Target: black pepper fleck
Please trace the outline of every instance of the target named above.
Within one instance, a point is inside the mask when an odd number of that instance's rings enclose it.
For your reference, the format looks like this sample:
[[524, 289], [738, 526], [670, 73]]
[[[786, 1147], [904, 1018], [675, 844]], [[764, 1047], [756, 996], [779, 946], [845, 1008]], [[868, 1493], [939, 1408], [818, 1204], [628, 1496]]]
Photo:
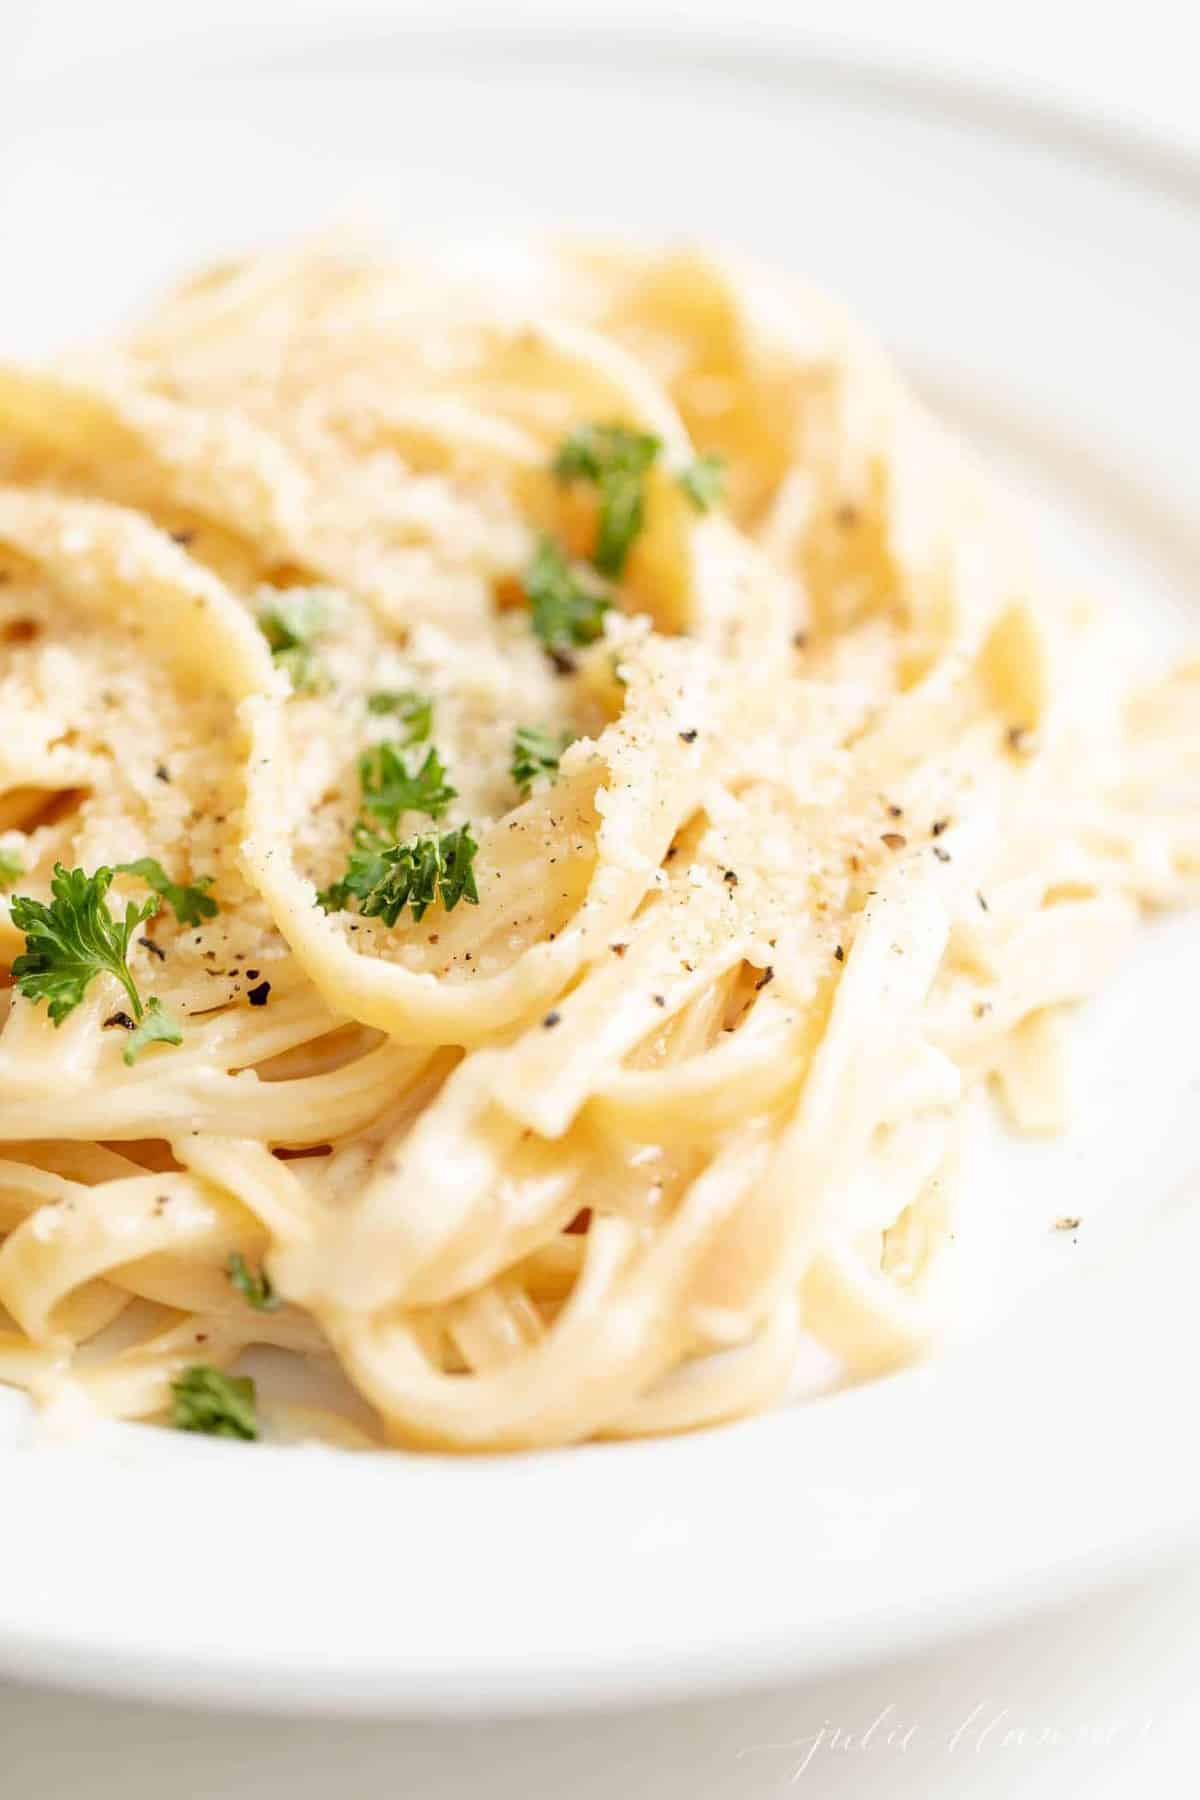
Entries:
[[687, 744], [691, 744], [695, 742], [698, 736], [698, 731], [695, 727], [690, 729], [682, 731], [678, 734], [681, 741]]
[[544, 1015], [541, 1021], [543, 1028], [549, 1029], [558, 1025], [561, 1020], [561, 1014], [556, 1010], [551, 1010]]
[[774, 971], [773, 966], [768, 965], [765, 969], [760, 979], [755, 985], [755, 992], [760, 991], [768, 985], [774, 978]]
[[264, 980], [256, 987], [247, 991], [247, 999], [252, 1006], [261, 1007], [267, 1004], [271, 986], [270, 981]]

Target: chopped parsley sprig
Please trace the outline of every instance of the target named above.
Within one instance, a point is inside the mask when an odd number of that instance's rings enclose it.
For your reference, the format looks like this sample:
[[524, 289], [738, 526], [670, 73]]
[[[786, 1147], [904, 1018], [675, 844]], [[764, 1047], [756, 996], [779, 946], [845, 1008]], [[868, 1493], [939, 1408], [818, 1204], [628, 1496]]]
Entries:
[[170, 1424], [180, 1430], [243, 1440], [255, 1440], [259, 1437], [255, 1383], [251, 1378], [230, 1376], [208, 1365], [196, 1364], [187, 1368], [171, 1383], [172, 1401]]
[[[551, 463], [552, 472], [562, 483], [585, 482], [597, 492], [597, 530], [590, 563], [600, 575], [616, 581], [622, 576], [631, 549], [645, 523], [647, 477], [663, 448], [661, 438], [617, 424], [586, 423], [575, 428], [561, 443]], [[590, 643], [601, 634], [604, 612], [612, 604], [611, 596], [588, 581], [553, 538], [542, 536], [522, 581], [531, 608], [533, 629], [565, 671], [571, 667], [564, 656], [571, 646]], [[702, 453], [676, 474], [680, 487], [697, 511], [707, 512], [723, 495], [725, 463], [717, 453]]]
[[315, 692], [325, 685], [327, 678], [316, 648], [330, 621], [327, 593], [319, 588], [296, 588], [280, 592], [258, 615], [258, 624], [267, 640], [274, 662], [286, 671], [296, 692]]
[[123, 1047], [122, 1056], [126, 1066], [132, 1066], [141, 1052], [154, 1042], [177, 1046], [183, 1042], [182, 1028], [176, 1018], [157, 996], [151, 995], [147, 1000], [144, 1013]]
[[524, 797], [528, 796], [536, 780], [543, 776], [556, 776], [562, 754], [574, 739], [574, 734], [568, 730], [557, 733], [544, 731], [537, 727], [523, 726], [516, 730], [512, 746], [511, 773], [514, 782]]
[[326, 912], [345, 910], [355, 901], [360, 916], [379, 917], [392, 927], [407, 905], [418, 922], [436, 901], [449, 912], [462, 900], [479, 903], [473, 867], [477, 847], [467, 823], [443, 835], [426, 829], [403, 843], [397, 841], [400, 817], [417, 810], [434, 820], [440, 818], [458, 791], [446, 781], [446, 772], [436, 748], [431, 745], [419, 767], [410, 770], [398, 746], [384, 741], [363, 753], [359, 761], [363, 816], [354, 825], [351, 848], [343, 876], [318, 893], [317, 902]]
[[276, 1311], [281, 1303], [265, 1270], [254, 1273], [240, 1252], [233, 1252], [228, 1259], [227, 1270], [231, 1284], [251, 1308], [258, 1311]]
[[122, 1054], [128, 1065], [152, 1042], [179, 1044], [183, 1037], [176, 1019], [155, 995], [144, 1003], [128, 965], [129, 942], [136, 928], [157, 913], [161, 901], [156, 893], [139, 905], [129, 900], [119, 921], [109, 911], [106, 898], [115, 870], [103, 865], [92, 874], [55, 863], [50, 902], [15, 895], [11, 903], [12, 922], [25, 936], [26, 950], [12, 961], [12, 976], [17, 990], [34, 1004], [46, 1000], [51, 1021], [57, 1028], [82, 1001], [92, 981], [106, 972], [117, 978], [129, 999], [134, 1028]]
[[171, 880], [158, 860], [149, 856], [137, 860], [116, 865], [115, 872], [131, 874], [140, 878], [169, 905], [181, 925], [194, 927], [218, 914], [218, 904], [205, 892], [213, 883], [213, 876], [199, 877], [193, 884], [180, 884]]
[[430, 747], [420, 765], [410, 772], [399, 747], [383, 741], [366, 751], [358, 758], [363, 809], [395, 836], [400, 815], [409, 811], [420, 811], [435, 819], [440, 818], [458, 792], [446, 780], [446, 770], [435, 747]]
[[573, 430], [560, 447], [552, 464], [554, 474], [562, 481], [588, 481], [597, 488], [599, 507], [596, 545], [592, 557], [593, 565], [603, 574], [615, 578], [621, 576], [630, 550], [644, 522], [645, 501], [644, 480], [662, 447], [661, 439], [651, 434], [636, 432], [618, 424], [585, 424]]
[[542, 536], [524, 575], [523, 586], [530, 606], [533, 629], [551, 654], [562, 654], [573, 648], [593, 643], [602, 633], [604, 613], [612, 606], [612, 598], [605, 590], [586, 578], [571, 564], [562, 548], [550, 537]]
[[407, 905], [418, 923], [438, 900], [448, 913], [462, 901], [479, 904], [473, 865], [478, 847], [467, 824], [443, 835], [426, 831], [399, 845], [359, 824], [344, 876], [317, 896], [324, 911], [345, 910], [352, 898], [361, 916], [382, 918], [387, 925], [393, 927]]
[[726, 469], [724, 458], [715, 453], [705, 453], [698, 456], [678, 474], [679, 485], [696, 510], [706, 513], [723, 498]]
[[429, 740], [432, 728], [433, 701], [430, 696], [413, 689], [399, 690], [377, 690], [367, 697], [367, 710], [373, 715], [396, 715], [405, 729], [404, 746], [409, 747]]
[[351, 900], [361, 901], [371, 894], [386, 875], [387, 867], [382, 854], [395, 845], [382, 834], [373, 830], [360, 820], [353, 828], [352, 845], [343, 876], [317, 893], [317, 902], [325, 913], [348, 910]]
[[18, 991], [35, 1003], [46, 999], [51, 1020], [57, 1026], [80, 1004], [90, 983], [105, 971], [115, 976], [126, 991], [135, 1019], [140, 1020], [145, 1009], [127, 964], [128, 945], [134, 929], [157, 913], [160, 901], [156, 895], [140, 905], [128, 900], [123, 920], [118, 921], [110, 914], [105, 899], [115, 871], [102, 865], [93, 875], [55, 863], [49, 904], [26, 896], [15, 896], [10, 904], [13, 924], [26, 935], [26, 950], [13, 961], [12, 972]]

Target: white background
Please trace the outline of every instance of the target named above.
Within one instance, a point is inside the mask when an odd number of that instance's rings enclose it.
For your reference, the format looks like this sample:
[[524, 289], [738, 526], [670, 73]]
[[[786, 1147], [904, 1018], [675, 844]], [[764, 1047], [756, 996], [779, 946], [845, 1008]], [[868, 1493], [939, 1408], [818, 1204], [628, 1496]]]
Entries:
[[[869, 1800], [874, 1796], [1127, 1796], [1139, 1791], [1159, 1800], [1194, 1794], [1200, 1734], [1200, 1568], [1189, 1565], [965, 1646], [793, 1691], [624, 1716], [455, 1728], [239, 1720], [8, 1689], [0, 1690], [5, 1792], [29, 1800], [73, 1795], [143, 1800], [169, 1790], [190, 1800], [211, 1796], [346, 1797], [567, 1794], [581, 1800], [644, 1792], [662, 1800], [807, 1792]], [[1069, 5], [878, 4], [849, 0], [827, 10], [773, 0], [608, 1], [578, 11], [634, 21], [707, 17], [735, 36], [783, 25], [831, 48], [859, 45], [1054, 96], [1162, 142], [1200, 142], [1193, 47], [1182, 4], [1140, 4], [1135, 10]], [[196, 59], [223, 30], [268, 38], [330, 11], [329, 0], [207, 0], [202, 6], [59, 0], [34, 6], [0, 0], [9, 46], [0, 66], [0, 107], [4, 80], [52, 80], [56, 71], [91, 60], [99, 82], [108, 59], [152, 56], [158, 79], [173, 57]], [[503, 8], [457, 3], [454, 16], [564, 17], [569, 7], [510, 0]], [[351, 0], [337, 10], [346, 19], [403, 12], [436, 19], [445, 6]]]

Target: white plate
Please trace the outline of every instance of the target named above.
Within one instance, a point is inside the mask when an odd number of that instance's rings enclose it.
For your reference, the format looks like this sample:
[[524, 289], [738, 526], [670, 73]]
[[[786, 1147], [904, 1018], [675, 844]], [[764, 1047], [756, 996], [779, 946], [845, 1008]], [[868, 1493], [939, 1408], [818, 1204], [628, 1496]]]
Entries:
[[[1178, 919], [1154, 927], [1125, 977], [1080, 1023], [1082, 1122], [1061, 1145], [993, 1144], [975, 1188], [974, 1329], [953, 1356], [871, 1387], [695, 1438], [478, 1462], [235, 1446], [120, 1427], [70, 1447], [33, 1444], [21, 1401], [0, 1398], [0, 1490], [8, 1551], [0, 1593], [0, 1669], [30, 1677], [280, 1710], [471, 1714], [694, 1691], [827, 1668], [999, 1618], [1161, 1552], [1200, 1522], [1193, 1278], [1200, 1238], [1198, 1113], [1200, 931]], [[1195, 322], [1200, 245], [1200, 168], [1008, 101], [785, 50], [712, 54], [701, 40], [509, 34], [478, 30], [294, 45], [287, 68], [166, 65], [27, 91], [0, 158], [0, 349], [28, 351], [101, 327], [156, 281], [207, 254], [368, 208], [397, 230], [470, 236], [549, 222], [718, 235], [817, 275], [877, 324], [929, 394], [1027, 494], [1050, 548], [1163, 642], [1196, 628]], [[1048, 1227], [1063, 1212], [1084, 1215], [1078, 1243]]]

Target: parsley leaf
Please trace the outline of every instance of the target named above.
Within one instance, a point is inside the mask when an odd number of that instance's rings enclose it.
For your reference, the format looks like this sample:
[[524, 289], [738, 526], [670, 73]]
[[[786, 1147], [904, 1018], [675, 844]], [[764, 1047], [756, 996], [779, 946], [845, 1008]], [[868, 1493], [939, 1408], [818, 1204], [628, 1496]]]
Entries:
[[604, 613], [611, 607], [612, 600], [606, 593], [585, 583], [571, 566], [563, 550], [553, 539], [543, 536], [523, 578], [524, 590], [530, 605], [533, 629], [550, 652], [560, 652], [570, 646], [590, 644], [602, 634]]
[[389, 868], [383, 853], [394, 847], [392, 841], [359, 821], [355, 826], [346, 870], [340, 880], [318, 892], [317, 902], [325, 912], [346, 910], [350, 899], [362, 899], [373, 891], [384, 878]]
[[479, 904], [479, 897], [474, 875], [474, 859], [479, 845], [470, 837], [470, 824], [464, 824], [454, 832], [441, 836], [439, 850], [443, 865], [440, 881], [440, 896], [443, 907], [448, 912], [453, 910], [460, 900], [466, 900], [470, 904]]
[[140, 878], [168, 903], [180, 924], [187, 926], [199, 926], [203, 920], [216, 916], [219, 910], [216, 902], [208, 896], [205, 890], [211, 886], [214, 878], [210, 876], [199, 877], [195, 884], [177, 884], [169, 878], [158, 860], [150, 857], [144, 857], [134, 861], [115, 865], [115, 872], [132, 874]]
[[433, 834], [422, 834], [403, 845], [392, 845], [384, 854], [384, 873], [376, 886], [360, 899], [359, 910], [362, 915], [382, 917], [389, 926], [394, 925], [406, 904], [411, 907], [413, 918], [419, 921], [438, 896], [440, 878], [443, 866], [438, 838]]
[[229, 1376], [207, 1365], [197, 1364], [187, 1368], [171, 1383], [172, 1403], [170, 1422], [176, 1429], [216, 1436], [250, 1440], [258, 1439], [255, 1383], [251, 1378]]
[[7, 891], [24, 873], [24, 867], [17, 855], [11, 851], [0, 847], [0, 891]]
[[561, 480], [584, 479], [599, 482], [608, 474], [618, 470], [639, 475], [651, 466], [663, 446], [657, 436], [636, 432], [618, 424], [602, 425], [586, 424], [575, 429], [562, 443], [553, 461], [553, 471]]
[[462, 900], [478, 905], [478, 895], [473, 868], [477, 847], [466, 824], [447, 834], [422, 833], [403, 844], [391, 843], [361, 825], [355, 831], [355, 842], [344, 877], [317, 896], [325, 911], [345, 909], [350, 899], [356, 899], [361, 916], [383, 918], [386, 924], [393, 927], [407, 905], [418, 922], [437, 900], [449, 913]]
[[111, 916], [105, 899], [115, 871], [102, 866], [89, 876], [82, 868], [68, 869], [56, 862], [51, 887], [52, 899], [49, 904], [24, 896], [15, 896], [10, 904], [13, 924], [26, 935], [26, 949], [12, 964], [12, 976], [19, 991], [34, 1003], [47, 999], [50, 1018], [56, 1027], [80, 1004], [91, 981], [104, 972], [114, 975], [126, 991], [136, 1020], [142, 1020], [143, 1004], [127, 964], [128, 943], [135, 928], [159, 910], [157, 894], [139, 906], [129, 900], [120, 923]]
[[406, 734], [403, 741], [406, 747], [427, 741], [431, 735], [433, 706], [432, 698], [413, 689], [376, 691], [367, 697], [367, 710], [374, 715], [396, 714], [404, 726]]
[[383, 741], [359, 756], [363, 808], [394, 834], [399, 817], [406, 811], [422, 811], [435, 819], [441, 816], [458, 791], [445, 780], [446, 771], [435, 748], [431, 747], [419, 767], [411, 774], [397, 746]]
[[467, 824], [441, 836], [426, 830], [402, 845], [396, 841], [400, 817], [408, 811], [421, 811], [437, 820], [456, 796], [436, 748], [430, 745], [420, 766], [410, 771], [399, 745], [385, 741], [368, 749], [358, 758], [363, 810], [370, 818], [360, 818], [354, 827], [350, 854], [342, 877], [317, 894], [317, 903], [327, 912], [347, 909], [353, 899], [364, 916], [383, 918], [393, 926], [407, 904], [418, 922], [438, 899], [449, 912], [461, 899], [478, 903], [472, 865], [477, 847]]
[[227, 1270], [232, 1285], [242, 1296], [251, 1308], [261, 1311], [273, 1311], [278, 1309], [281, 1303], [265, 1271], [260, 1270], [257, 1275], [252, 1272], [241, 1253], [233, 1252], [228, 1259]]
[[288, 673], [295, 691], [313, 692], [325, 685], [327, 679], [315, 649], [316, 642], [329, 626], [329, 611], [325, 592], [318, 588], [296, 588], [282, 592], [258, 614], [259, 626], [267, 640], [274, 662]]
[[679, 473], [679, 484], [694, 507], [701, 512], [705, 512], [720, 502], [723, 497], [726, 467], [724, 458], [715, 453], [706, 453], [698, 456]]
[[597, 569], [613, 578], [621, 576], [630, 547], [641, 529], [644, 519], [644, 497], [640, 479], [622, 472], [604, 478], [601, 488], [601, 507], [597, 539], [593, 560]]
[[661, 439], [650, 434], [631, 431], [621, 425], [585, 425], [577, 428], [563, 441], [551, 467], [561, 481], [586, 480], [598, 487], [599, 513], [597, 540], [592, 560], [599, 572], [614, 578], [621, 575], [630, 549], [644, 522], [644, 478], [662, 448]]
[[569, 731], [558, 733], [547, 732], [535, 727], [519, 727], [514, 735], [511, 763], [512, 778], [524, 797], [528, 795], [534, 783], [541, 775], [557, 775], [561, 755], [574, 739], [574, 734]]
[[140, 1053], [152, 1043], [159, 1042], [177, 1046], [183, 1042], [182, 1030], [176, 1018], [162, 1003], [157, 996], [149, 996], [144, 1014], [125, 1044], [122, 1053], [125, 1065], [132, 1066]]

